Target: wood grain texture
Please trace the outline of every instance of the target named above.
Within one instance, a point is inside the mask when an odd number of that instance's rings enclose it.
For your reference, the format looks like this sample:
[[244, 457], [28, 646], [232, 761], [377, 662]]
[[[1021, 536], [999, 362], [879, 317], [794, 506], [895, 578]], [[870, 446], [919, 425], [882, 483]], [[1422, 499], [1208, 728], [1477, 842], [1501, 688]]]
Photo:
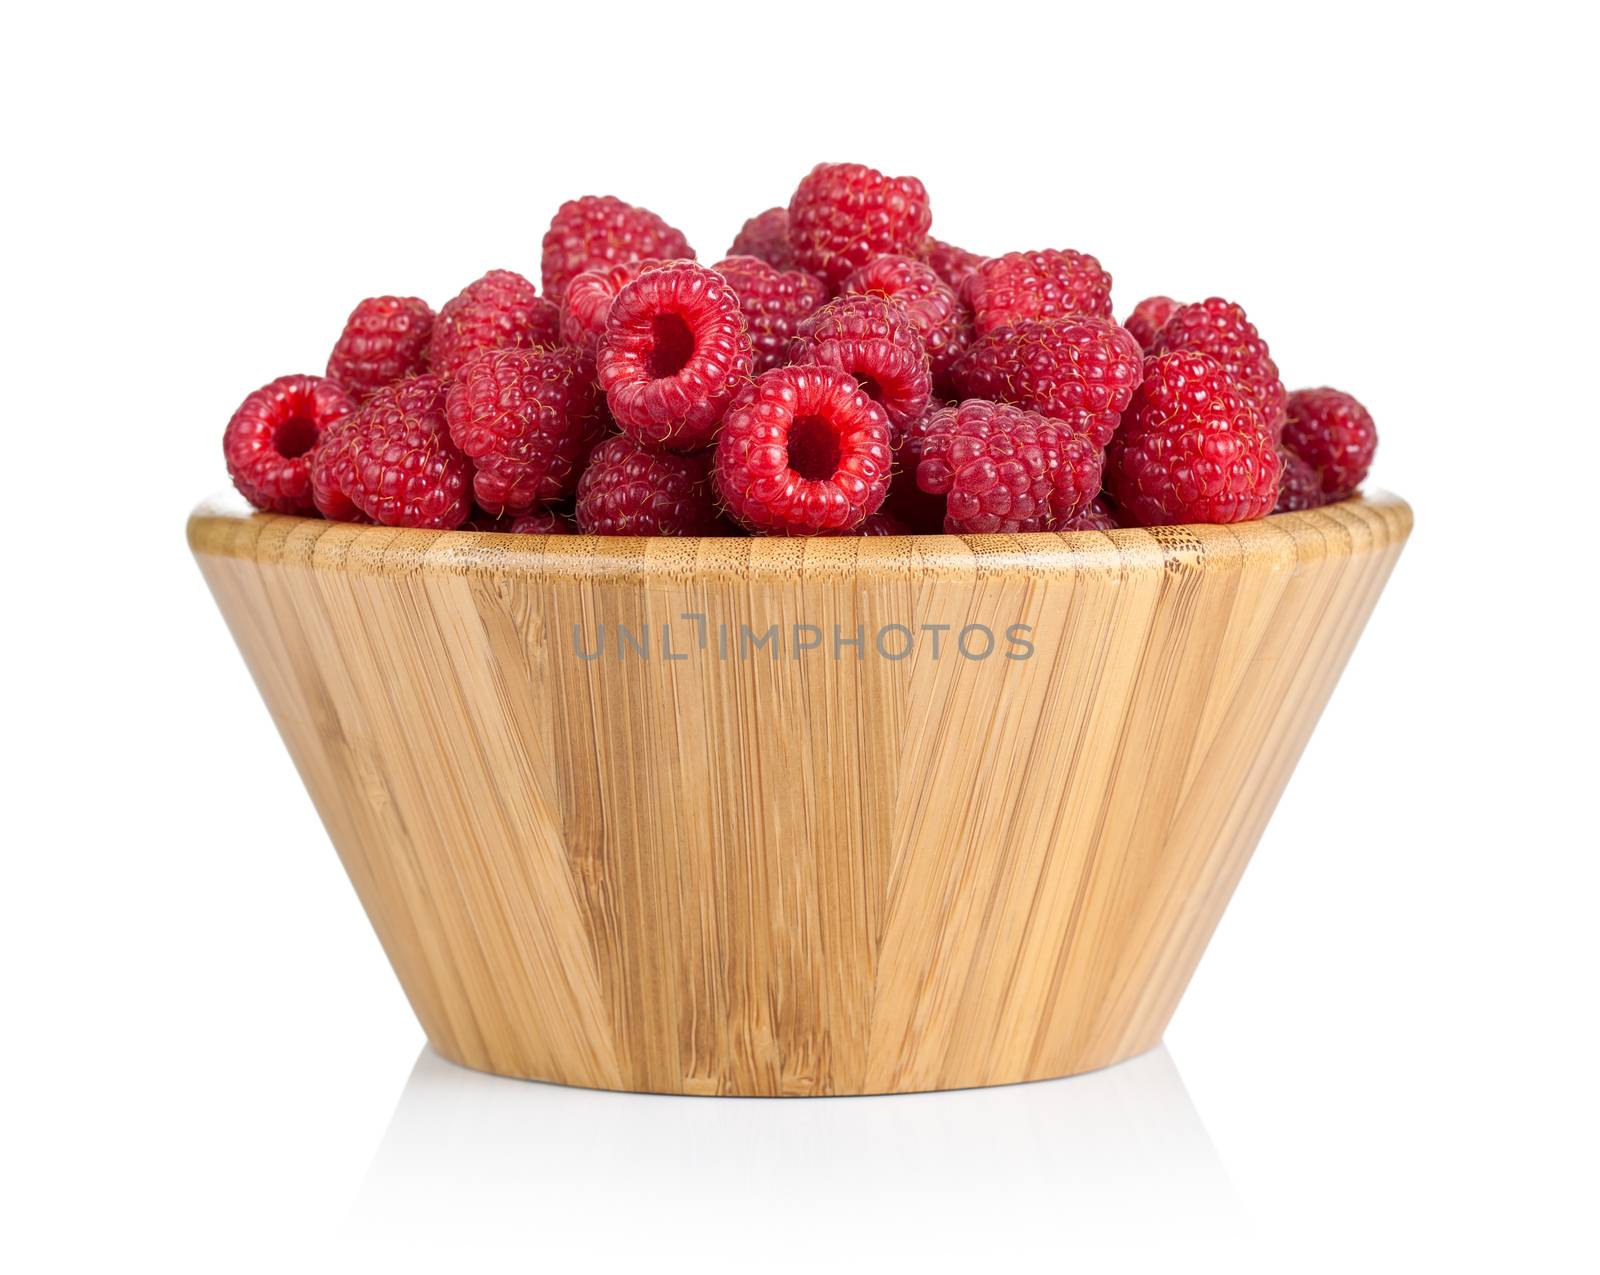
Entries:
[[[897, 537], [809, 540], [523, 537], [365, 528], [202, 505], [189, 522], [190, 543], [430, 1042], [446, 1057], [481, 1070], [587, 1086], [695, 1094], [794, 1095], [914, 1091], [1031, 1080], [1097, 1069], [1157, 1043], [1412, 526], [1405, 503], [1376, 496], [1244, 525], [1000, 537]], [[738, 643], [777, 624], [782, 650]], [[1033, 652], [1006, 640], [1014, 624]]]

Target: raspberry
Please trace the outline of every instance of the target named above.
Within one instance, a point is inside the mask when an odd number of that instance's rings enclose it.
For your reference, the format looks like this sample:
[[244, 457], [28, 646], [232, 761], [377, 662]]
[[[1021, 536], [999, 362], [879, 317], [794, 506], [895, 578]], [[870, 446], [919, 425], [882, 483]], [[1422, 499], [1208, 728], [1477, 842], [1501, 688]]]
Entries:
[[579, 527], [586, 533], [605, 535], [710, 535], [718, 529], [718, 516], [712, 500], [708, 455], [666, 455], [644, 448], [626, 436], [614, 436], [595, 449], [579, 483], [576, 516]]
[[1053, 530], [1075, 517], [1101, 489], [1102, 451], [1086, 437], [1053, 419], [1006, 404], [970, 400], [934, 413], [922, 442], [915, 478], [921, 491], [945, 497], [944, 531], [958, 535]]
[[976, 254], [929, 236], [923, 243], [918, 254], [948, 285], [959, 292], [967, 277], [974, 273], [985, 259], [980, 254]]
[[1109, 318], [1083, 316], [1047, 322], [1021, 322], [1013, 327], [1001, 327], [978, 339], [953, 368], [952, 380], [960, 396], [1008, 402], [1063, 421], [1074, 429], [1084, 431], [1099, 447], [1108, 444], [1140, 381], [1143, 357], [1133, 336]]
[[1278, 498], [1273, 512], [1292, 512], [1316, 508], [1326, 502], [1321, 487], [1321, 479], [1316, 469], [1290, 449], [1281, 445], [1277, 448], [1281, 471]]
[[1279, 462], [1274, 442], [1263, 426], [1255, 404], [1217, 360], [1197, 352], [1168, 352], [1148, 359], [1142, 382], [1106, 454], [1107, 491], [1137, 525], [1152, 526], [1189, 522], [1228, 523], [1258, 518], [1270, 512], [1278, 499]]
[[431, 307], [420, 298], [384, 296], [362, 300], [351, 313], [329, 359], [325, 375], [344, 386], [358, 402], [377, 389], [407, 376], [421, 373], [426, 367], [426, 353], [435, 317]]
[[754, 256], [731, 256], [714, 267], [727, 281], [738, 297], [754, 352], [754, 370], [758, 373], [786, 363], [789, 343], [802, 321], [829, 301], [828, 289], [818, 278], [797, 270], [781, 271]]
[[997, 328], [1030, 319], [1041, 320], [1080, 315], [1111, 318], [1111, 277], [1093, 256], [1075, 251], [1050, 249], [1034, 252], [1016, 252], [983, 261], [962, 285], [962, 297], [973, 309], [975, 330], [980, 337]]
[[683, 235], [650, 210], [631, 205], [611, 196], [587, 196], [561, 204], [542, 240], [542, 285], [547, 296], [559, 298], [570, 280], [582, 272], [638, 263], [651, 259], [691, 259], [696, 255]]
[[891, 467], [888, 421], [883, 409], [864, 393], [850, 374], [828, 366], [791, 366], [767, 371], [741, 393], [726, 413], [716, 446], [714, 476], [720, 498], [735, 520], [751, 531], [798, 535], [852, 531], [880, 507], [887, 492]]
[[924, 344], [905, 308], [899, 302], [877, 297], [855, 295], [839, 297], [802, 322], [789, 350], [790, 361], [837, 368], [856, 377], [862, 389], [885, 409], [896, 443], [902, 430], [926, 411], [931, 393], [931, 379]]
[[1367, 474], [1376, 451], [1377, 435], [1372, 417], [1356, 399], [1340, 391], [1328, 387], [1298, 390], [1287, 397], [1287, 423], [1283, 432], [1283, 443], [1318, 472], [1324, 502], [1344, 499], [1355, 492]]
[[349, 415], [356, 406], [341, 384], [316, 376], [292, 375], [281, 377], [248, 395], [226, 425], [223, 442], [227, 470], [236, 488], [257, 509], [296, 515], [315, 512], [311, 489], [311, 453], [325, 431]]
[[614, 300], [621, 288], [655, 262], [639, 262], [581, 272], [570, 280], [562, 294], [560, 308], [561, 340], [567, 345], [586, 351], [591, 357], [595, 354]]
[[448, 387], [446, 417], [451, 439], [477, 466], [472, 485], [478, 506], [495, 515], [525, 510], [573, 495], [582, 463], [605, 431], [606, 420], [595, 388], [593, 362], [579, 350], [563, 348], [488, 351], [466, 364]]
[[1059, 526], [1057, 530], [1111, 530], [1120, 526], [1110, 504], [1102, 495], [1095, 498], [1074, 516]]
[[1149, 348], [1152, 355], [1174, 351], [1189, 351], [1207, 354], [1217, 360], [1255, 402], [1274, 440], [1282, 436], [1286, 393], [1265, 341], [1261, 339], [1241, 306], [1215, 296], [1201, 302], [1176, 307]]
[[474, 510], [473, 515], [462, 525], [461, 530], [507, 534], [574, 534], [577, 529], [570, 518], [552, 509], [540, 508], [523, 513], [496, 517], [481, 510]]
[[969, 315], [953, 289], [928, 264], [903, 256], [883, 255], [852, 273], [843, 283], [842, 294], [876, 295], [899, 302], [920, 334], [928, 357], [933, 384], [944, 386], [956, 361], [973, 339]]
[[866, 536], [897, 536], [911, 534], [910, 529], [890, 513], [881, 509], [871, 515], [855, 529], [855, 534]]
[[316, 507], [328, 518], [350, 521], [372, 521], [383, 525], [451, 529], [461, 526], [470, 513], [471, 463], [450, 439], [445, 418], [445, 381], [434, 374], [406, 379], [378, 390], [352, 414], [326, 433], [312, 456], [312, 486]]
[[787, 208], [773, 207], [746, 221], [728, 249], [727, 257], [749, 256], [763, 261], [779, 270], [795, 269], [795, 257], [789, 234], [789, 214]]
[[672, 261], [648, 270], [622, 288], [613, 303], [597, 353], [597, 376], [618, 426], [643, 445], [693, 452], [707, 446], [726, 406], [752, 371], [753, 355], [737, 295], [721, 275], [689, 261]]
[[1141, 301], [1122, 324], [1134, 336], [1143, 350], [1149, 351], [1156, 337], [1171, 315], [1180, 305], [1171, 298], [1157, 295]]
[[819, 163], [800, 183], [789, 204], [789, 235], [797, 265], [836, 289], [850, 273], [882, 253], [912, 255], [926, 237], [931, 220], [927, 193], [921, 181], [910, 177], [888, 177], [865, 165]]
[[479, 350], [521, 348], [556, 345], [559, 339], [559, 313], [550, 302], [539, 297], [533, 284], [517, 273], [495, 269], [469, 285], [441, 309], [434, 325], [427, 356], [429, 371], [441, 376], [451, 376]]

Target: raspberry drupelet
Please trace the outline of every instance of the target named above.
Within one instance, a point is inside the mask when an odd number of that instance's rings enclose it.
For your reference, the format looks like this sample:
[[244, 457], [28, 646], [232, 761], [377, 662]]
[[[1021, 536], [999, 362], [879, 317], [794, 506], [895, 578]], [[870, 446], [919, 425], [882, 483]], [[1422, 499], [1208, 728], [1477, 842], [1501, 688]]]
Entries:
[[1103, 452], [1084, 435], [1053, 419], [1007, 404], [970, 400], [932, 413], [921, 440], [915, 480], [922, 492], [945, 498], [944, 531], [954, 534], [982, 534], [1056, 530], [1073, 520], [1100, 491]]
[[446, 399], [446, 417], [451, 439], [475, 464], [473, 490], [477, 505], [494, 516], [521, 512], [574, 495], [581, 466], [609, 426], [594, 383], [593, 361], [579, 350], [561, 348], [488, 351], [468, 362], [451, 382]]
[[1199, 352], [1168, 352], [1147, 360], [1144, 378], [1106, 454], [1106, 490], [1136, 525], [1153, 526], [1183, 523], [1234, 523], [1270, 514], [1278, 499], [1280, 465], [1276, 444], [1264, 426], [1255, 403], [1216, 359]]
[[455, 529], [465, 522], [471, 511], [472, 464], [450, 438], [445, 417], [446, 384], [442, 378], [429, 374], [400, 381], [376, 392], [353, 413], [327, 432], [313, 453], [312, 484], [316, 507], [329, 519], [372, 522], [389, 526]]
[[312, 451], [326, 431], [348, 416], [356, 406], [344, 387], [335, 381], [315, 376], [293, 375], [279, 378], [248, 395], [224, 428], [224, 452], [228, 473], [238, 491], [259, 510], [290, 514], [314, 513], [311, 485]]
[[1377, 432], [1371, 415], [1355, 398], [1339, 390], [1325, 387], [1296, 391], [1287, 397], [1287, 423], [1283, 432], [1283, 444], [1305, 461], [1318, 474], [1323, 502], [1339, 501], [1355, 493], [1368, 473], [1377, 447]]
[[1240, 305], [1217, 296], [1200, 302], [1179, 306], [1174, 309], [1155, 337], [1149, 352], [1190, 351], [1207, 354], [1217, 360], [1255, 402], [1265, 425], [1276, 441], [1282, 435], [1287, 395], [1267, 345]]
[[757, 374], [787, 362], [789, 345], [804, 320], [829, 301], [827, 286], [815, 277], [798, 270], [780, 270], [753, 256], [731, 256], [712, 267], [725, 278], [738, 296], [754, 355], [754, 369]]
[[1027, 320], [1044, 320], [1081, 315], [1111, 318], [1111, 277], [1093, 256], [1071, 250], [1048, 249], [1030, 252], [1015, 252], [981, 262], [962, 285], [962, 297], [973, 310], [975, 332], [980, 337], [995, 329]]
[[493, 270], [474, 282], [442, 307], [434, 323], [427, 355], [428, 371], [441, 376], [451, 376], [480, 350], [552, 346], [559, 342], [559, 313], [552, 303], [538, 296], [535, 286], [522, 276], [511, 271]]
[[327, 363], [326, 376], [342, 385], [356, 402], [405, 376], [420, 374], [426, 368], [426, 356], [435, 316], [431, 307], [420, 298], [384, 296], [364, 299], [352, 311]]
[[880, 296], [847, 295], [835, 299], [801, 324], [789, 351], [790, 363], [810, 363], [836, 368], [855, 377], [865, 392], [884, 407], [897, 446], [901, 431], [927, 411], [933, 386], [925, 345], [904, 306]]
[[1100, 446], [1107, 445], [1142, 378], [1143, 355], [1131, 334], [1108, 318], [1083, 316], [1044, 322], [1026, 321], [994, 330], [982, 337], [956, 362], [951, 377], [960, 396], [1008, 402], [1058, 419], [1087, 434]]
[[687, 453], [707, 447], [728, 403], [753, 372], [753, 354], [738, 296], [721, 275], [689, 261], [670, 261], [652, 268], [622, 288], [613, 302], [597, 353], [597, 377], [617, 425], [642, 445]]
[[801, 365], [768, 370], [744, 390], [729, 409], [718, 436], [713, 474], [719, 498], [731, 516], [750, 532], [807, 536], [856, 530], [882, 504], [888, 489], [891, 466], [888, 420], [882, 407], [865, 394], [852, 375], [829, 366]]
[[691, 259], [696, 255], [683, 234], [650, 210], [627, 203], [612, 196], [587, 196], [561, 204], [542, 240], [541, 280], [546, 296], [559, 299], [570, 280], [583, 271], [598, 270], [650, 260]]
[[720, 526], [709, 475], [710, 455], [671, 455], [651, 450], [624, 436], [615, 436], [597, 446], [579, 483], [576, 516], [581, 531], [597, 535], [684, 536], [716, 534]]
[[912, 177], [890, 177], [861, 164], [819, 163], [800, 183], [788, 206], [788, 233], [797, 266], [823, 279], [832, 290], [838, 288], [849, 274], [884, 253], [913, 255], [925, 240], [931, 221], [927, 192], [920, 180]]

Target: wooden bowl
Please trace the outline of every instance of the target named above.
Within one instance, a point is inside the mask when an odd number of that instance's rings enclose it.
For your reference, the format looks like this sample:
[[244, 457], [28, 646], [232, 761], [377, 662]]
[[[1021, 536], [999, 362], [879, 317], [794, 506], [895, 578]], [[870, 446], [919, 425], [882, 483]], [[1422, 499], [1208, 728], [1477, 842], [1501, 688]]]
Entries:
[[1377, 496], [1242, 525], [985, 537], [616, 539], [396, 531], [202, 506], [189, 521], [189, 541], [431, 1044], [448, 1059], [488, 1072], [603, 1088], [692, 1094], [805, 1095], [917, 1091], [1052, 1078], [1101, 1067], [1155, 1046], [1411, 528], [1411, 511], [1399, 499]]

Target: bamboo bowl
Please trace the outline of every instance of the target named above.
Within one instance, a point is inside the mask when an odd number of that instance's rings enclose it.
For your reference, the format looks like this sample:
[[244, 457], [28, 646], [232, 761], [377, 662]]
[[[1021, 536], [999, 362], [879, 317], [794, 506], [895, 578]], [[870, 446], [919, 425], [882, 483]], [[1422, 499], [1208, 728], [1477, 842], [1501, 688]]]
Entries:
[[918, 1091], [1052, 1078], [1105, 1066], [1156, 1045], [1411, 528], [1406, 504], [1374, 496], [1249, 524], [1024, 536], [821, 539], [605, 539], [395, 531], [201, 506], [189, 521], [189, 542], [430, 1042], [444, 1057], [483, 1071], [600, 1088], [691, 1094], [806, 1095]]

